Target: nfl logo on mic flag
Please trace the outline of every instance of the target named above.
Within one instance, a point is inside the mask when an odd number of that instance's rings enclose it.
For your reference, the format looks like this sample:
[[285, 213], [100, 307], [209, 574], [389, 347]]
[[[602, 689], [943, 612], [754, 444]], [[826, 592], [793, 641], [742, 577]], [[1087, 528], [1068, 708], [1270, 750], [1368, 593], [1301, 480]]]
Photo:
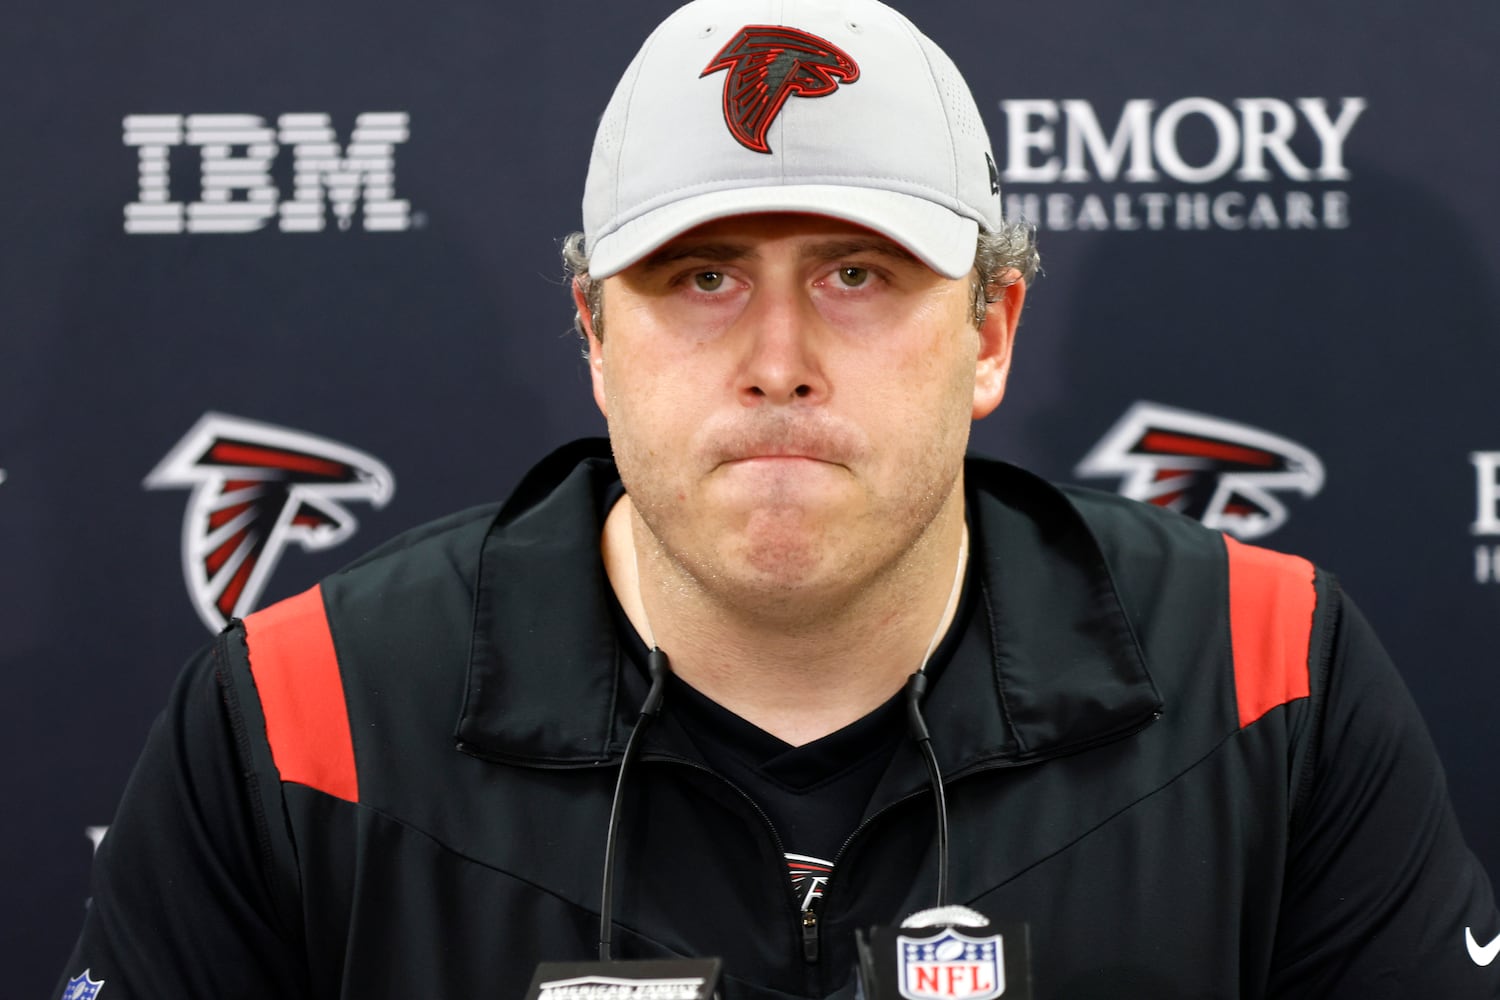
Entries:
[[859, 964], [858, 996], [865, 1000], [972, 1000], [1031, 1000], [1028, 928], [1023, 922], [985, 923], [961, 928], [948, 924], [927, 927], [875, 928], [858, 936]]
[[90, 976], [90, 970], [86, 969], [84, 973], [70, 979], [62, 995], [62, 1000], [93, 1000], [99, 993], [104, 984], [104, 980], [92, 980]]
[[1002, 937], [998, 934], [985, 937], [971, 937], [948, 927], [935, 937], [898, 936], [898, 968], [900, 993], [912, 1000], [943, 1000], [947, 998], [964, 998], [968, 1000], [991, 1000], [1005, 992], [1005, 971], [1002, 954]]

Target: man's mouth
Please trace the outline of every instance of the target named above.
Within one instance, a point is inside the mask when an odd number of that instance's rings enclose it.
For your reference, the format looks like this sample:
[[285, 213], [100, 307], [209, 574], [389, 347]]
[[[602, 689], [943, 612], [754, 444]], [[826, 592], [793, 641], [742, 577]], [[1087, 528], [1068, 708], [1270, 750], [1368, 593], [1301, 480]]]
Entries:
[[850, 429], [833, 423], [800, 424], [776, 424], [731, 430], [717, 436], [710, 455], [715, 465], [758, 463], [764, 464], [805, 462], [847, 466], [859, 451], [859, 436]]

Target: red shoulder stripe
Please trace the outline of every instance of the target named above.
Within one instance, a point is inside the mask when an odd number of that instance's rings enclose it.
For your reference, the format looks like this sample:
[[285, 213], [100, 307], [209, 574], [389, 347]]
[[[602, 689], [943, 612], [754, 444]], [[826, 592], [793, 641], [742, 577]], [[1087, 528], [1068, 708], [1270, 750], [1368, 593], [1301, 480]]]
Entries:
[[273, 760], [283, 781], [302, 784], [350, 802], [358, 802], [358, 786], [352, 739], [340, 670], [319, 586], [310, 590], [247, 616], [244, 621], [251, 670], [261, 703]]
[[1316, 597], [1313, 566], [1305, 559], [1247, 545], [1227, 535], [1223, 537], [1228, 555], [1230, 629], [1239, 719], [1242, 729], [1274, 708], [1309, 695], [1309, 650]]

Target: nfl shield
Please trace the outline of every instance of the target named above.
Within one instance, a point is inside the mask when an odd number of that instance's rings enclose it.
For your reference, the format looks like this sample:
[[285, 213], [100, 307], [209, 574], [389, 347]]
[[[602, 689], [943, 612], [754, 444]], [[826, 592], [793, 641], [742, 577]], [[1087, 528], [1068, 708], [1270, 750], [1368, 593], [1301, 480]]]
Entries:
[[90, 970], [86, 969], [84, 973], [70, 979], [62, 995], [62, 1000], [94, 1000], [104, 984], [103, 980], [94, 981], [90, 977]]
[[1005, 990], [1002, 938], [999, 934], [977, 937], [966, 935], [951, 927], [927, 936], [899, 935], [897, 939], [899, 993], [910, 1000], [988, 1000], [1001, 996]]

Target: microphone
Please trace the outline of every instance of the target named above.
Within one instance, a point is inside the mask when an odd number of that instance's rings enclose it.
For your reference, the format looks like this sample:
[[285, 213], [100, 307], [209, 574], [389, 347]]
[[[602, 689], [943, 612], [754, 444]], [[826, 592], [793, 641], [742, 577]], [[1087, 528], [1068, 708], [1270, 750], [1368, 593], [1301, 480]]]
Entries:
[[721, 962], [716, 959], [623, 960], [578, 962], [539, 962], [525, 1000], [712, 1000], [717, 997]]
[[648, 656], [650, 686], [623, 752], [607, 826], [602, 882], [598, 961], [579, 962], [539, 962], [525, 1000], [712, 1000], [717, 997], [722, 962], [718, 958], [686, 959], [614, 960], [612, 954], [613, 907], [613, 885], [618, 829], [629, 767], [638, 753], [640, 737], [661, 711], [670, 664], [660, 647], [653, 647]]
[[949, 852], [948, 821], [945, 792], [935, 754], [931, 746], [931, 736], [919, 706], [927, 686], [927, 675], [920, 670], [911, 675], [906, 686], [908, 725], [926, 766], [936, 809], [937, 876], [937, 907], [941, 910], [947, 903]]
[[899, 928], [878, 927], [856, 933], [856, 1000], [992, 1000], [1003, 996], [1007, 1000], [1032, 1000], [1028, 927], [1023, 923], [992, 923], [986, 916], [966, 907], [951, 905], [920, 911], [904, 920]]

